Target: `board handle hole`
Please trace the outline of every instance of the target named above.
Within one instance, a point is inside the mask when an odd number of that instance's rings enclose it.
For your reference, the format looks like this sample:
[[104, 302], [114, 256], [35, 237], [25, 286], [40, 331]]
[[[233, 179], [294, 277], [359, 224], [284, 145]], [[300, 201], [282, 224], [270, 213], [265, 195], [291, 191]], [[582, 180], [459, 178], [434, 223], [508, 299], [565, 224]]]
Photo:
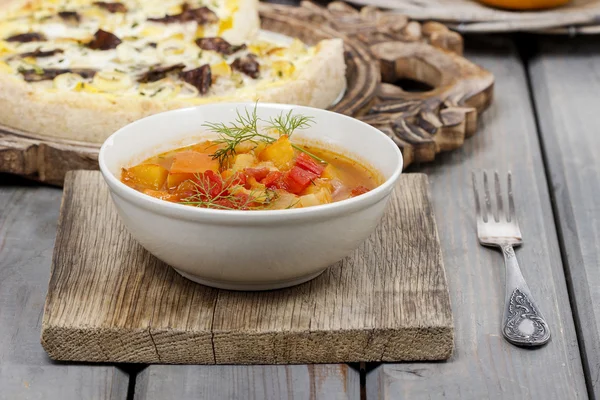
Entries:
[[428, 92], [434, 89], [433, 86], [425, 82], [416, 80], [409, 78], [401, 78], [392, 83], [399, 87], [403, 90], [407, 92]]

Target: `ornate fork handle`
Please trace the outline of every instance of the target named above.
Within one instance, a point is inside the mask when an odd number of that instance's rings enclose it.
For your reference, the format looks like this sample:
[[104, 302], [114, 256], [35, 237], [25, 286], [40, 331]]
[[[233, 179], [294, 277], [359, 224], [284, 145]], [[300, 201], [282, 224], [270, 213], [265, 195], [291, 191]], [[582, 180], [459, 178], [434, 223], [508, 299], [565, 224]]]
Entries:
[[503, 334], [508, 341], [516, 345], [530, 347], [544, 345], [550, 340], [550, 331], [548, 326], [532, 296], [519, 267], [512, 245], [504, 243], [501, 247], [504, 257], [506, 268], [506, 291], [505, 306], [503, 316], [503, 326], [502, 330]]

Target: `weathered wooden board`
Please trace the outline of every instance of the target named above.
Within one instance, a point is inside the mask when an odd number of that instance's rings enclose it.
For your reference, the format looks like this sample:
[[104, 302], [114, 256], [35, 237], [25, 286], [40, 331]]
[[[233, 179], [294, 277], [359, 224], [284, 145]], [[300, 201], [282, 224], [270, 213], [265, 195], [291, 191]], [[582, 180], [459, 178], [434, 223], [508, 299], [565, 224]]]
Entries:
[[360, 381], [358, 372], [345, 364], [331, 365], [316, 364], [318, 365], [222, 366], [150, 366], [139, 374], [136, 381], [134, 400], [161, 400], [169, 398], [185, 400], [190, 399], [242, 399], [265, 400], [300, 399], [349, 400], [360, 400]]
[[49, 276], [49, 264], [52, 253], [61, 196], [61, 190], [45, 187], [18, 187], [24, 183], [22, 179], [16, 180], [4, 174], [0, 174], [0, 400], [29, 399], [64, 400], [98, 399], [105, 400], [123, 400], [127, 399], [128, 375], [114, 366], [80, 365], [70, 365], [54, 363], [48, 358], [39, 342], [39, 334], [46, 290]]
[[[368, 7], [358, 11], [341, 2], [334, 2], [323, 8], [304, 1], [301, 8], [261, 3], [260, 12], [263, 29], [299, 38], [311, 45], [322, 39], [343, 38], [345, 43], [347, 89], [342, 99], [330, 108], [334, 111], [358, 117], [389, 135], [402, 150], [405, 163], [432, 161], [438, 153], [458, 148], [475, 133], [478, 115], [491, 104], [494, 78], [491, 73], [462, 57], [463, 41], [461, 36], [438, 23], [421, 23], [409, 20], [401, 15], [387, 13]], [[67, 171], [75, 169], [96, 169], [100, 143], [69, 142], [37, 134], [16, 131], [0, 124], [0, 172], [9, 172], [52, 184], [61, 185]], [[430, 90], [417, 92], [406, 90], [396, 84], [404, 78], [429, 85]]]
[[[500, 38], [473, 39], [466, 47], [473, 50], [466, 55], [493, 72], [498, 81], [493, 105], [481, 121], [481, 134], [474, 136], [463, 148], [443, 156], [433, 165], [413, 170], [426, 172], [430, 178], [435, 212], [438, 223], [454, 312], [456, 343], [454, 355], [445, 363], [385, 364], [367, 374], [367, 399], [586, 399], [587, 395], [552, 212], [532, 108], [527, 90], [527, 83], [523, 67], [512, 46]], [[504, 301], [504, 267], [502, 257], [497, 250], [480, 246], [477, 241], [475, 209], [470, 181], [471, 171], [477, 169], [512, 171], [517, 213], [525, 244], [516, 251], [523, 273], [548, 320], [553, 337], [547, 346], [532, 351], [512, 346], [503, 339], [501, 332], [501, 317]]]
[[308, 283], [287, 289], [267, 292], [234, 292], [212, 289], [186, 280], [141, 248], [123, 228], [109, 198], [108, 191], [99, 172], [80, 171], [73, 174], [65, 189], [42, 328], [42, 344], [52, 358], [62, 360], [158, 363], [225, 364], [278, 364], [368, 361], [435, 360], [449, 358], [453, 345], [453, 331], [448, 292], [434, 219], [428, 198], [427, 178], [423, 175], [404, 175], [386, 215], [374, 234], [349, 257], [329, 268], [323, 275]]
[[600, 82], [597, 75], [600, 70], [600, 43], [589, 40], [543, 40], [540, 54], [531, 61], [530, 70], [534, 99], [539, 121], [542, 146], [546, 156], [548, 174], [565, 264], [571, 291], [583, 360], [590, 392], [595, 398], [600, 398], [600, 136]]

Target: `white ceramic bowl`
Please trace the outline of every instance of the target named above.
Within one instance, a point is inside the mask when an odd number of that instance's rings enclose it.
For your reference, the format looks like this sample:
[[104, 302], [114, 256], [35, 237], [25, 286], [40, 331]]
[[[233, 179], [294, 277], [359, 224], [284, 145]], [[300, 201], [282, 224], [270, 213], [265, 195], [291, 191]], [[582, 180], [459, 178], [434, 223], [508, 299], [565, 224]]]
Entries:
[[108, 138], [100, 150], [99, 159], [100, 168], [122, 221], [131, 234], [143, 247], [187, 278], [206, 285], [233, 290], [268, 290], [295, 285], [309, 280], [319, 275], [330, 265], [344, 258], [369, 236], [380, 220], [402, 169], [402, 156], [397, 146], [385, 135], [378, 130], [360, 121], [337, 113], [306, 107], [275, 104], [258, 104], [257, 113], [260, 118], [267, 119], [292, 109], [297, 113], [313, 117], [315, 122], [311, 128], [295, 132], [292, 138], [298, 142], [308, 140], [355, 158], [379, 171], [385, 180], [381, 186], [361, 196], [338, 202], [309, 208], [263, 211], [237, 211], [204, 209], [163, 201], [140, 193], [120, 182], [120, 168], [132, 166], [157, 153], [213, 138], [201, 125], [206, 122], [232, 122], [236, 115], [236, 110], [253, 109], [254, 103], [221, 103], [171, 111], [151, 116], [127, 125]]

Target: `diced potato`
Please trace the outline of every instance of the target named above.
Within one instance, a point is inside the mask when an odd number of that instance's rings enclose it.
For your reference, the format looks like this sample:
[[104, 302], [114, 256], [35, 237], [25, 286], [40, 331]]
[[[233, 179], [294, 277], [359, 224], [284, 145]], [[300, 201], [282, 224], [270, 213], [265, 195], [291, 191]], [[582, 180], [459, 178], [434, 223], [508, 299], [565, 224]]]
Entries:
[[194, 178], [194, 174], [192, 173], [169, 173], [167, 179], [167, 187], [170, 189], [178, 187], [181, 183], [187, 180]]
[[269, 209], [280, 209], [295, 208], [299, 206], [299, 198], [291, 193], [283, 192], [279, 192], [279, 196], [270, 204]]
[[253, 166], [256, 162], [256, 158], [251, 154], [245, 153], [247, 154], [237, 154], [235, 157], [233, 167], [236, 170], [240, 170]]
[[314, 194], [307, 194], [309, 195], [300, 196], [299, 203], [300, 207], [309, 207], [314, 206], [322, 204], [321, 203], [317, 196]]
[[332, 164], [328, 164], [323, 171], [322, 175], [321, 176], [322, 178], [331, 179], [339, 179], [340, 177], [339, 172]]
[[272, 67], [272, 72], [275, 77], [284, 78], [290, 78], [293, 74], [295, 70], [294, 64], [288, 61], [281, 60], [273, 62]]
[[268, 145], [268, 144], [264, 142], [261, 142], [257, 143], [254, 149], [255, 154], [260, 154]]
[[155, 190], [159, 190], [163, 186], [168, 175], [168, 171], [162, 166], [155, 164], [141, 164], [125, 170], [125, 179], [135, 184], [142, 185]]
[[263, 161], [272, 161], [278, 169], [284, 169], [293, 161], [294, 155], [294, 150], [287, 136], [281, 136], [278, 140], [266, 147], [259, 155], [259, 159]]
[[322, 179], [316, 179], [313, 184], [309, 185], [301, 194], [303, 195], [310, 194], [316, 194], [322, 192], [322, 191], [330, 195], [332, 190], [332, 186], [330, 182]]
[[193, 151], [183, 151], [185, 152], [180, 152], [175, 155], [171, 167], [170, 171], [172, 174], [193, 173], [202, 173], [208, 170], [211, 170], [217, 172], [219, 168], [219, 164], [218, 160], [213, 159], [211, 155], [205, 153], [201, 153]]
[[248, 153], [256, 148], [256, 144], [250, 141], [244, 141], [235, 146], [235, 150], [236, 154], [247, 153]]

